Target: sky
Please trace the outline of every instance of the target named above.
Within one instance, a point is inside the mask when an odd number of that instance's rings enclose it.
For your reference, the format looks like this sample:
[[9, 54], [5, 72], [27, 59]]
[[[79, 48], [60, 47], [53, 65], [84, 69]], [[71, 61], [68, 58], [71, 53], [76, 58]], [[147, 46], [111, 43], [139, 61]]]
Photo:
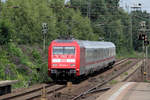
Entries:
[[142, 6], [142, 10], [145, 10], [150, 13], [150, 0], [120, 0], [120, 5], [123, 6], [127, 11], [128, 9], [127, 8], [129, 8], [129, 10], [131, 10], [130, 8], [134, 5], [135, 4], [140, 4], [138, 3], [142, 4], [141, 8]]
[[0, 0], [4, 2], [6, 1], [4, 0]]

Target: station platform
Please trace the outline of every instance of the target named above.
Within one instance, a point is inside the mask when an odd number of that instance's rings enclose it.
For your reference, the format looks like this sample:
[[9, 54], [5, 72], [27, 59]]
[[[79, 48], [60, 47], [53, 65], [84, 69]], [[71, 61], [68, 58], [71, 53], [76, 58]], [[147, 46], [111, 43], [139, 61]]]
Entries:
[[17, 83], [19, 81], [15, 80], [6, 80], [4, 81], [0, 81], [0, 96], [8, 93], [11, 93], [11, 85]]
[[121, 82], [123, 83], [119, 83], [117, 84], [108, 91], [96, 99], [97, 100], [150, 100], [150, 83], [146, 83], [142, 82], [144, 83], [140, 82], [142, 83], [130, 82]]

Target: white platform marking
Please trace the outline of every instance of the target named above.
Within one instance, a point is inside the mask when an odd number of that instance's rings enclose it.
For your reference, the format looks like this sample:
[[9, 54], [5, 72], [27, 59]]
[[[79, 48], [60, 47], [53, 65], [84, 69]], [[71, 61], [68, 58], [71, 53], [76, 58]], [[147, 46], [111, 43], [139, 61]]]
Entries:
[[122, 92], [130, 85], [131, 85], [135, 82], [129, 82], [131, 83], [127, 83], [121, 87], [118, 91], [113, 94], [108, 100], [116, 100], [117, 98], [121, 93]]

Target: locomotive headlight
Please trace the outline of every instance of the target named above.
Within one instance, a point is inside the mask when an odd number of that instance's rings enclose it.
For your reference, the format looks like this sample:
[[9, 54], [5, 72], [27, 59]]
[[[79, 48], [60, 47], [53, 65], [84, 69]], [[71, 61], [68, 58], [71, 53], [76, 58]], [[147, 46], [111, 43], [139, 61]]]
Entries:
[[75, 66], [75, 64], [70, 64], [70, 66]]
[[57, 66], [57, 64], [52, 64], [53, 66]]
[[52, 62], [55, 62], [53, 63], [57, 62], [61, 62], [61, 59], [52, 59]]
[[75, 62], [75, 59], [67, 59], [67, 62], [73, 62], [71, 63]]

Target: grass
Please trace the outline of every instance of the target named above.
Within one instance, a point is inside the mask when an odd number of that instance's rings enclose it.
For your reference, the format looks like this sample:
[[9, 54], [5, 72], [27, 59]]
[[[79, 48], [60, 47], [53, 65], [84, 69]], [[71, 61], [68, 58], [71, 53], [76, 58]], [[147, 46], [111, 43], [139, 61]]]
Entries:
[[146, 80], [145, 78], [144, 82], [150, 83], [150, 80]]
[[117, 80], [113, 80], [109, 83], [112, 85], [117, 84], [119, 82]]
[[124, 75], [128, 75], [128, 72], [124, 72]]
[[133, 51], [131, 52], [127, 52], [117, 53], [116, 57], [117, 59], [128, 58], [143, 58], [143, 53], [141, 52], [137, 52]]
[[125, 64], [127, 65], [133, 62], [131, 61], [129, 61]]

